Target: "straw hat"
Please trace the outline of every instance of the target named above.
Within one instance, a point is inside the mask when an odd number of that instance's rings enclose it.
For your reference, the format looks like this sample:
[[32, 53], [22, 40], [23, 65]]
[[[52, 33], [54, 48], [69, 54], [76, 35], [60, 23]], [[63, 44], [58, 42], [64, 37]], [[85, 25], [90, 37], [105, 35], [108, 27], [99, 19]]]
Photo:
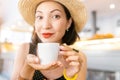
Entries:
[[[54, 0], [52, 1], [56, 1], [62, 4], [67, 7], [68, 11], [69, 10], [72, 17], [75, 23], [75, 28], [77, 32], [80, 32], [81, 30], [84, 26], [86, 22], [87, 17], [86, 14], [86, 9], [84, 5], [80, 0]], [[27, 23], [33, 26], [34, 25], [35, 15], [35, 11], [38, 4], [43, 1], [48, 1], [46, 0], [20, 0], [18, 4], [19, 9], [21, 14]]]

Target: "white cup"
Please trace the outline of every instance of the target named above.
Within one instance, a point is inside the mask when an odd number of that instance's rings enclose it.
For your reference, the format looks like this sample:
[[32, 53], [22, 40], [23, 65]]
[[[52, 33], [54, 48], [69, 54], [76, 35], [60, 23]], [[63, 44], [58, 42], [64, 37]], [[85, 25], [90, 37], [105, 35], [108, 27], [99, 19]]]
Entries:
[[57, 61], [58, 57], [59, 49], [59, 43], [38, 43], [38, 56], [40, 59], [40, 64], [43, 65], [49, 64], [55, 61]]

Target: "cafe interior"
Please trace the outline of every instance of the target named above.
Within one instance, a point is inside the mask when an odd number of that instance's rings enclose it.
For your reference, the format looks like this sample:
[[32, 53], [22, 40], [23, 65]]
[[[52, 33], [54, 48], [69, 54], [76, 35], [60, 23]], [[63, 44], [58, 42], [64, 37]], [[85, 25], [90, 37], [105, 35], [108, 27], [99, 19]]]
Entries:
[[[86, 79], [89, 80], [120, 80], [120, 0], [80, 0], [85, 4], [87, 11], [88, 19], [86, 24], [82, 31], [78, 33], [80, 37], [80, 40], [75, 42], [72, 46], [84, 52], [87, 58], [87, 74]], [[27, 42], [31, 42], [31, 38], [33, 29], [34, 28], [27, 24], [21, 16], [18, 10], [17, 4], [18, 2], [18, 0], [0, 0], [0, 80], [10, 80], [11, 75], [13, 70], [14, 60], [21, 44]]]

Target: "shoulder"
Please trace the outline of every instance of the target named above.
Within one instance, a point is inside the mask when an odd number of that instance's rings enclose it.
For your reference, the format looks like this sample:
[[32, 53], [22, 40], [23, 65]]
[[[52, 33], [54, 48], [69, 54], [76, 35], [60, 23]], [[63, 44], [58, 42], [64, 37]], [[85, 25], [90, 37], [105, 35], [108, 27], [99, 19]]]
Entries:
[[28, 43], [22, 43], [24, 44], [20, 44], [19, 49], [19, 50], [25, 52], [23, 51], [28, 52], [29, 50], [30, 44]]
[[28, 49], [30, 45], [30, 43], [23, 43], [21, 44], [20, 45], [20, 49], [25, 49], [23, 48]]

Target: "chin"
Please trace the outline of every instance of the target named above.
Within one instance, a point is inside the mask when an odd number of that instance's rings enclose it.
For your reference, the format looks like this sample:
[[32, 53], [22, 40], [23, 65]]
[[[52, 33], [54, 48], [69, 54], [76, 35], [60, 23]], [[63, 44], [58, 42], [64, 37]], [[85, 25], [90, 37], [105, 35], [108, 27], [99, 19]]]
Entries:
[[53, 43], [54, 42], [59, 43], [61, 41], [59, 41], [54, 38], [41, 38], [41, 41], [44, 43]]
[[55, 42], [57, 41], [47, 40], [42, 40], [43, 43], [50, 43]]

